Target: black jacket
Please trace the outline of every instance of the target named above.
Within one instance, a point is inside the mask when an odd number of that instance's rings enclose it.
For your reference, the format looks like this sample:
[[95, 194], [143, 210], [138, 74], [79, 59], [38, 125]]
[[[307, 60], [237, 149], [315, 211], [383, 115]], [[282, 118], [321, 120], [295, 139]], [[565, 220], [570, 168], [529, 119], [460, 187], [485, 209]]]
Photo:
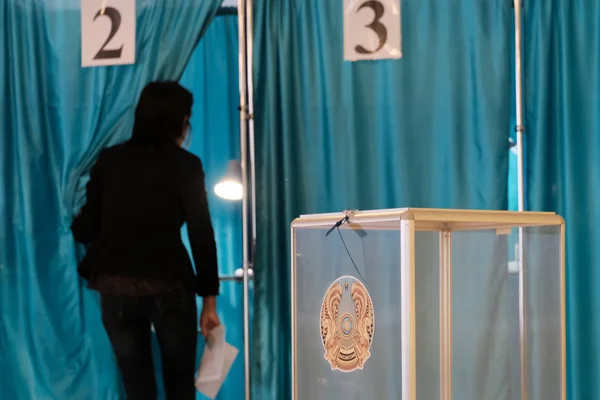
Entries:
[[[71, 227], [75, 240], [89, 246], [78, 270], [82, 277], [91, 281], [99, 274], [181, 281], [201, 296], [217, 295], [219, 290], [216, 248], [213, 229], [210, 218], [204, 179], [204, 172], [199, 158], [174, 144], [160, 147], [147, 143], [131, 140], [123, 144], [104, 150], [91, 171], [87, 191], [87, 201]], [[190, 259], [181, 239], [181, 226], [186, 222], [196, 271], [195, 275]]]

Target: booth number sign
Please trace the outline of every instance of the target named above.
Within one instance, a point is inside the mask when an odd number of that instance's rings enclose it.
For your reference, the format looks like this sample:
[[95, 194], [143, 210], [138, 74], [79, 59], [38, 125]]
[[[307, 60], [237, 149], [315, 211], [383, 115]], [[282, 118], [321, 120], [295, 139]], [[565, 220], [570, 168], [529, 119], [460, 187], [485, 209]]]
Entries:
[[135, 63], [136, 25], [136, 15], [135, 0], [81, 0], [81, 36], [82, 66], [86, 67], [116, 65], [131, 64]]
[[388, 59], [398, 59], [402, 57], [401, 44], [401, 23], [400, 0], [344, 0], [344, 59], [350, 61]]

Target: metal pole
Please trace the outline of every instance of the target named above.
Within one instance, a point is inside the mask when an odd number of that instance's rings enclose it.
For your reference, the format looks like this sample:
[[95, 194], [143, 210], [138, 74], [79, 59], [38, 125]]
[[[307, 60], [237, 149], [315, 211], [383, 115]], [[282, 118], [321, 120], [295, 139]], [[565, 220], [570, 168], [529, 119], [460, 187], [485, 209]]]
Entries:
[[250, 345], [249, 283], [248, 268], [252, 268], [254, 273], [255, 263], [256, 231], [256, 195], [255, 172], [255, 146], [254, 123], [253, 90], [253, 4], [252, 0], [246, 0], [246, 29], [245, 33], [246, 39], [246, 71], [247, 93], [247, 120], [248, 134], [247, 138], [248, 142], [249, 165], [250, 207], [251, 239], [249, 245], [249, 259], [245, 269], [243, 293], [244, 297], [244, 334], [246, 338], [244, 351], [246, 360], [245, 369], [246, 382], [245, 383], [246, 399], [249, 400], [251, 396], [250, 367], [251, 358]]
[[254, 269], [254, 247], [256, 243], [256, 195], [255, 172], [255, 146], [254, 123], [253, 83], [253, 0], [246, 0], [246, 41], [247, 95], [248, 101], [247, 105], [248, 109], [248, 141], [250, 162], [249, 169], [250, 167], [251, 209], [252, 237], [252, 266]]
[[517, 179], [518, 189], [518, 211], [524, 211], [524, 174], [523, 151], [523, 136], [524, 128], [523, 121], [522, 74], [522, 42], [521, 12], [522, 4], [521, 0], [514, 0], [515, 16], [515, 74], [516, 108], [516, 141], [517, 163], [517, 171], [518, 175]]
[[244, 342], [244, 382], [245, 400], [251, 400], [250, 379], [250, 352], [249, 317], [248, 270], [250, 262], [249, 253], [250, 242], [249, 237], [249, 213], [248, 184], [249, 180], [248, 161], [248, 144], [247, 125], [248, 121], [247, 88], [247, 74], [246, 59], [247, 55], [246, 42], [246, 0], [238, 0], [238, 37], [239, 79], [240, 103], [240, 151], [243, 189], [244, 193], [242, 203], [242, 225], [243, 277], [243, 320]]
[[[514, 10], [515, 38], [515, 78], [516, 112], [516, 142], [517, 164], [518, 206], [519, 211], [525, 211], [524, 194], [524, 170], [523, 147], [523, 134], [524, 130], [523, 119], [522, 74], [522, 24], [521, 20], [522, 0], [513, 0]], [[518, 236], [519, 250], [519, 320], [520, 342], [521, 386], [521, 400], [527, 400], [528, 395], [527, 366], [527, 333], [525, 324], [526, 318], [525, 304], [524, 257], [524, 233], [523, 228], [519, 228]]]

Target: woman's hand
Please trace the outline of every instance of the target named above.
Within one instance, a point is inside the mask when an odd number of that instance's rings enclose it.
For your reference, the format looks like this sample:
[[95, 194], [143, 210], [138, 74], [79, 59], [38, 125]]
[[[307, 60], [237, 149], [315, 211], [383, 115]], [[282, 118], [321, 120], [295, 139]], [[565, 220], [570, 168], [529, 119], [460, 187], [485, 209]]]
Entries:
[[200, 328], [203, 335], [206, 340], [211, 330], [219, 326], [220, 322], [218, 316], [216, 312], [216, 297], [212, 296], [208, 297], [203, 297], [203, 303], [202, 310], [200, 318]]

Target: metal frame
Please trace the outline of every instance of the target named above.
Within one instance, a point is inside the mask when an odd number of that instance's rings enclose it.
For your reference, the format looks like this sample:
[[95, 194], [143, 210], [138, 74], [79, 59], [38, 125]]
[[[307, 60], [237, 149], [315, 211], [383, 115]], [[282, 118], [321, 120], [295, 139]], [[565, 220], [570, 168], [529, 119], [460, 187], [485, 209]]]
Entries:
[[[561, 399], [566, 400], [566, 317], [565, 272], [565, 226], [563, 218], [551, 212], [497, 211], [404, 208], [404, 209], [353, 212], [346, 223], [338, 228], [345, 229], [356, 227], [378, 229], [397, 229], [400, 225], [401, 267], [401, 287], [402, 327], [401, 335], [402, 357], [402, 399], [416, 400], [415, 273], [414, 245], [415, 231], [440, 231], [440, 398], [444, 400], [452, 400], [452, 249], [452, 231], [498, 229], [500, 233], [507, 227], [560, 226], [561, 242], [561, 279], [560, 284], [561, 296]], [[331, 213], [329, 214], [306, 215], [294, 220], [291, 226], [291, 291], [292, 297], [291, 312], [292, 334], [292, 379], [293, 385], [292, 400], [297, 400], [297, 378], [296, 374], [297, 352], [296, 321], [296, 250], [295, 229], [309, 228], [327, 230], [348, 213]], [[525, 369], [526, 364], [522, 364], [521, 369]]]
[[416, 321], [415, 280], [415, 221], [411, 212], [403, 215], [400, 224], [400, 240], [401, 276], [400, 280], [401, 292], [401, 349], [402, 353], [401, 357], [402, 369], [402, 400], [416, 400]]
[[292, 327], [291, 328], [292, 356], [292, 364], [291, 368], [292, 380], [292, 400], [297, 400], [297, 379], [296, 368], [297, 352], [296, 337], [297, 315], [296, 280], [296, 250], [295, 229], [293, 226], [291, 230], [291, 295], [292, 299], [291, 304]]
[[560, 278], [561, 294], [561, 330], [562, 334], [561, 339], [561, 358], [562, 362], [561, 377], [561, 382], [562, 400], [566, 400], [567, 396], [566, 357], [566, 270], [565, 272], [566, 264], [566, 232], [565, 225], [564, 222], [561, 226], [561, 274]]
[[[515, 149], [517, 154], [517, 181], [518, 211], [524, 211], [524, 171], [523, 148], [523, 137], [524, 127], [523, 123], [522, 76], [522, 21], [521, 17], [522, 5], [522, 0], [513, 0], [514, 12], [515, 38], [515, 88], [516, 110], [516, 145]], [[519, 331], [520, 353], [521, 377], [521, 400], [527, 400], [528, 396], [527, 361], [527, 333], [525, 325], [526, 317], [525, 299], [526, 295], [526, 289], [524, 279], [525, 270], [524, 237], [523, 227], [520, 227], [518, 234], [519, 258], [518, 262], [519, 268], [519, 300]]]
[[242, 277], [243, 289], [244, 375], [245, 400], [251, 400], [250, 367], [250, 350], [249, 277], [248, 270], [253, 267], [254, 247], [256, 240], [255, 183], [255, 157], [253, 113], [253, 66], [252, 62], [253, 40], [252, 0], [238, 0], [238, 40], [240, 109], [240, 146], [243, 192], [242, 209], [242, 219], [243, 273]]
[[[524, 163], [524, 134], [525, 130], [523, 112], [522, 41], [522, 18], [523, 0], [512, 0], [514, 9], [515, 43], [515, 88], [516, 142], [515, 147], [517, 159], [517, 186], [518, 212], [525, 212], [525, 186]], [[520, 226], [518, 240], [519, 250], [518, 254], [519, 272], [519, 313], [521, 381], [521, 400], [528, 400], [528, 380], [526, 367], [527, 363], [527, 332], [525, 328], [526, 317], [527, 319], [525, 304], [526, 289], [524, 281], [524, 275], [526, 270], [524, 236], [523, 228]], [[565, 271], [566, 265], [565, 225], [563, 220], [561, 226], [561, 318], [561, 358], [562, 362], [561, 371], [561, 400], [566, 400], [567, 396], [566, 363], [566, 275]]]
[[440, 400], [452, 400], [452, 232], [448, 230], [440, 232], [439, 250], [440, 249], [439, 267], [440, 325]]

